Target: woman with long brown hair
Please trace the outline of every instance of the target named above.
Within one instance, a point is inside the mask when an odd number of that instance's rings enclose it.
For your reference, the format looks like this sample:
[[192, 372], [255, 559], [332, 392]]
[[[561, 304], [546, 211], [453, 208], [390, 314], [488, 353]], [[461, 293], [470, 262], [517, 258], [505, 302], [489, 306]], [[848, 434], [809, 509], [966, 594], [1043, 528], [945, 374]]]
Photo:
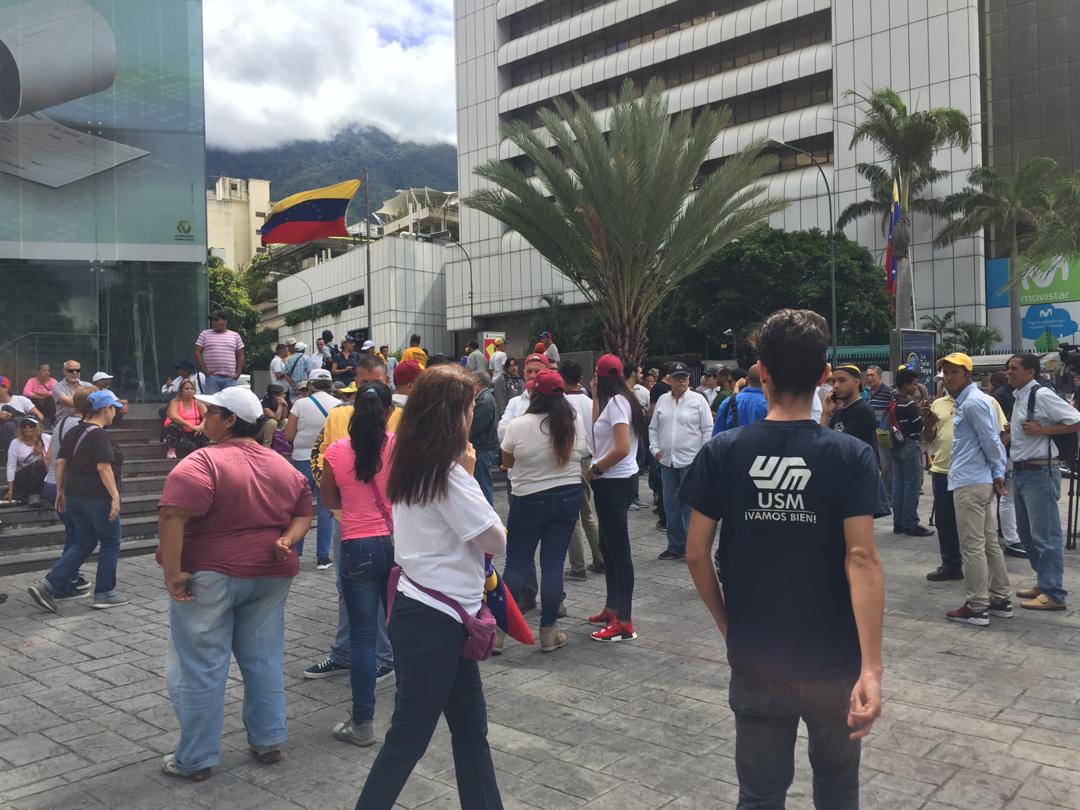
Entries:
[[[507, 527], [507, 553], [503, 579], [512, 594], [526, 582], [536, 583], [535, 555], [539, 544], [541, 569], [541, 605], [540, 642], [542, 652], [551, 652], [565, 645], [568, 637], [555, 623], [563, 597], [563, 570], [571, 537], [579, 514], [581, 499], [581, 460], [588, 452], [584, 423], [566, 399], [564, 380], [556, 371], [541, 371], [533, 380], [527, 412], [510, 422], [501, 444], [503, 467], [514, 469]], [[496, 650], [500, 650], [505, 634], [498, 632], [496, 638]]]
[[481, 610], [487, 555], [503, 552], [506, 540], [499, 516], [488, 503], [473, 475], [476, 456], [468, 442], [476, 389], [474, 378], [460, 366], [445, 364], [425, 369], [410, 391], [393, 450], [387, 492], [393, 510], [395, 558], [402, 570], [389, 621], [397, 673], [397, 692], [391, 725], [356, 806], [365, 810], [390, 810], [429, 743], [441, 713], [445, 716], [451, 734], [460, 806], [478, 810], [502, 808], [487, 738], [486, 706], [477, 662], [460, 655], [467, 635], [458, 610], [433, 595], [437, 594], [473, 617]]
[[607, 593], [604, 609], [587, 621], [605, 626], [591, 635], [597, 641], [623, 641], [637, 638], [631, 615], [634, 579], [627, 518], [630, 504], [638, 494], [637, 447], [646, 425], [642, 410], [625, 382], [622, 363], [617, 356], [609, 354], [598, 358], [594, 383], [594, 462], [589, 470], [599, 526], [600, 544], [604, 559]]

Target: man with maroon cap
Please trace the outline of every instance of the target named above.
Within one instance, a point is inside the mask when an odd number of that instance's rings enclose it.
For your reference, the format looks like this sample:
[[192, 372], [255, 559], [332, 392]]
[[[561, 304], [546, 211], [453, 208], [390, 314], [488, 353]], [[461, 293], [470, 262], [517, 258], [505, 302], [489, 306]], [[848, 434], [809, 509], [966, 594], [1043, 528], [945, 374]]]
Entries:
[[395, 392], [393, 396], [393, 402], [399, 408], [404, 408], [409, 394], [414, 384], [419, 377], [422, 371], [420, 364], [415, 360], [403, 360], [396, 365], [393, 374]]

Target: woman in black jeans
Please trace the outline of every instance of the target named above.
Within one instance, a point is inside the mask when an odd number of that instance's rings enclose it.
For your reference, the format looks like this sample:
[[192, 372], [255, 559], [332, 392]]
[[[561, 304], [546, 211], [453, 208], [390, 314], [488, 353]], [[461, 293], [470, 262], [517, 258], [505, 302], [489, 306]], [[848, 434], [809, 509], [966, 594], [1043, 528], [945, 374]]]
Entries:
[[467, 634], [457, 610], [431, 595], [437, 592], [473, 617], [481, 609], [486, 573], [485, 554], [503, 553], [507, 541], [498, 515], [485, 498], [473, 474], [476, 457], [468, 441], [476, 390], [474, 377], [458, 365], [442, 364], [425, 370], [411, 389], [392, 453], [387, 493], [393, 509], [395, 558], [402, 569], [390, 615], [389, 631], [394, 651], [397, 689], [391, 725], [356, 805], [357, 810], [391, 810], [414, 767], [425, 752], [441, 715], [445, 716], [451, 735], [460, 806], [472, 810], [502, 810], [487, 736], [486, 705], [477, 662], [460, 655]]
[[632, 640], [637, 637], [632, 621], [632, 604], [634, 577], [627, 519], [630, 504], [638, 494], [637, 454], [639, 439], [644, 434], [645, 422], [641, 407], [625, 382], [622, 363], [616, 355], [606, 354], [598, 359], [593, 383], [594, 445], [594, 462], [589, 471], [599, 527], [600, 545], [605, 562], [607, 595], [604, 609], [587, 621], [605, 626], [592, 634], [594, 640], [605, 642]]

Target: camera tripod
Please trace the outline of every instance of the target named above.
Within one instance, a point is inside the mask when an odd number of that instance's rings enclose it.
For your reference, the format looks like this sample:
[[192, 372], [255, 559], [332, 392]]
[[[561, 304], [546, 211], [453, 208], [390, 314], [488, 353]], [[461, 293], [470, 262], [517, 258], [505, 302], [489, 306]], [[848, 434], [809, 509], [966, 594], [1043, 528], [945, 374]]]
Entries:
[[1077, 458], [1073, 458], [1067, 466], [1062, 465], [1062, 475], [1069, 478], [1067, 509], [1067, 525], [1065, 537], [1065, 550], [1077, 550], [1077, 536], [1080, 532], [1080, 486], [1078, 486], [1078, 476], [1080, 476], [1080, 453]]

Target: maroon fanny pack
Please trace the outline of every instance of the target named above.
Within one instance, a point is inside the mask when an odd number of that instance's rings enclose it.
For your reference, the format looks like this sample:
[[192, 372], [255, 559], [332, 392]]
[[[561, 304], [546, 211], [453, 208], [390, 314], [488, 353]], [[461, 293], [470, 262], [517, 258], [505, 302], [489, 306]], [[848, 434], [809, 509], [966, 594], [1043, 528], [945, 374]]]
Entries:
[[[461, 653], [464, 658], [478, 661], [488, 659], [493, 649], [496, 626], [496, 619], [484, 601], [475, 617], [469, 615], [458, 602], [437, 591], [425, 587], [410, 579], [411, 584], [426, 595], [454, 609], [463, 624], [466, 634]], [[386, 612], [388, 625], [397, 592], [400, 578], [403, 574], [401, 567], [396, 565], [390, 570], [387, 588], [387, 605]]]

